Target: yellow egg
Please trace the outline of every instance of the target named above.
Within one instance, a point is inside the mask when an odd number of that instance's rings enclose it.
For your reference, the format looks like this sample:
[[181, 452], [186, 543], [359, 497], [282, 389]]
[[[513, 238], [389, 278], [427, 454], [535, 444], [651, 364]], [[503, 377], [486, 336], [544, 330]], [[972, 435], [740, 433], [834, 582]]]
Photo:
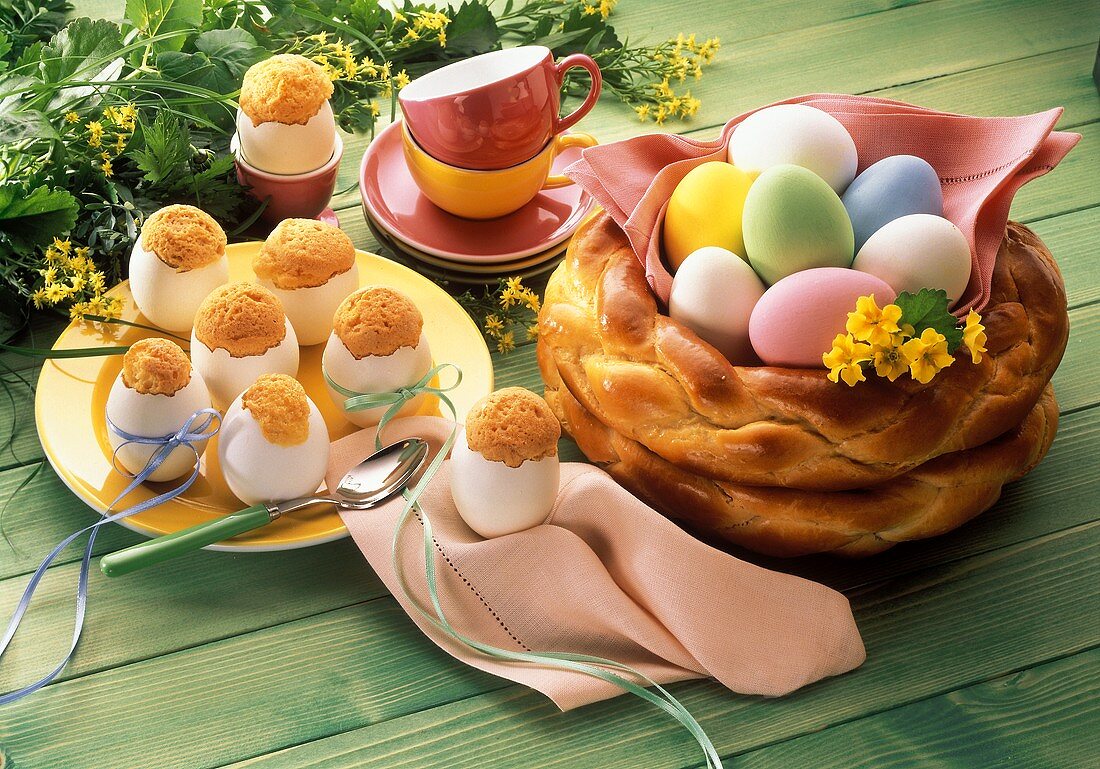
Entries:
[[694, 251], [707, 246], [717, 246], [731, 251], [744, 259], [746, 255], [742, 233], [742, 217], [744, 201], [755, 176], [726, 162], [710, 161], [695, 167], [678, 184], [670, 199], [663, 226], [663, 243], [665, 256], [673, 272]]

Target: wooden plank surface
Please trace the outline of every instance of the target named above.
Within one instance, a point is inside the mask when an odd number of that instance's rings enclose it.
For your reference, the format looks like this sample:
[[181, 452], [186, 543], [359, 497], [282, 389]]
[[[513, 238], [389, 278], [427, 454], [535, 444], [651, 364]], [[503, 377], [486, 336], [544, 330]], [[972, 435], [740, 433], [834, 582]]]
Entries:
[[[1100, 152], [1100, 98], [1091, 77], [1100, 7], [1086, 0], [985, 2], [977, 0], [731, 3], [624, 0], [615, 13], [621, 33], [652, 40], [684, 30], [722, 36], [721, 60], [693, 90], [705, 103], [697, 120], [660, 129], [706, 136], [739, 111], [797, 93], [825, 90], [870, 93], [972, 114], [1019, 114], [1064, 105], [1060, 127], [1081, 131], [1085, 140], [1054, 173], [1026, 187], [1014, 203], [1012, 217], [1029, 223], [1050, 246], [1066, 276], [1072, 328], [1070, 344], [1055, 381], [1063, 418], [1049, 458], [1023, 481], [1010, 485], [994, 509], [953, 533], [856, 563], [822, 558], [780, 562], [738, 552], [760, 563], [821, 580], [850, 594], [870, 657], [861, 670], [777, 701], [733, 696], [712, 682], [674, 686], [734, 766], [1082, 766], [1097, 753], [1100, 614], [1097, 591], [1100, 479], [1100, 374], [1094, 353], [1100, 338], [1100, 187], [1095, 182]], [[650, 706], [623, 698], [562, 715], [538, 695], [456, 663], [417, 632], [347, 541], [291, 553], [255, 555], [201, 553], [120, 581], [93, 576], [88, 636], [62, 681], [26, 701], [0, 710], [0, 767], [220, 767], [696, 767], [697, 747]], [[16, 550], [0, 540], [0, 616], [7, 616], [41, 552], [92, 516], [46, 467], [9, 505], [4, 523]], [[63, 649], [78, 553], [74, 548], [51, 571], [26, 630], [0, 668], [0, 691], [28, 681]], [[14, 441], [0, 453], [0, 506], [42, 459], [29, 417], [31, 392], [13, 373], [0, 369], [13, 399], [0, 392], [0, 436], [15, 423]], [[605, 142], [656, 129], [606, 98], [583, 124]], [[531, 345], [494, 357], [498, 382], [541, 389]], [[337, 199], [343, 224], [359, 248], [374, 250], [353, 190]], [[48, 344], [63, 324], [41, 316], [22, 340]], [[113, 526], [98, 539], [98, 553], [133, 543], [138, 536]], [[81, 13], [118, 18], [121, 1], [79, 0]], [[367, 140], [349, 140], [341, 179], [350, 184]], [[33, 381], [35, 364], [4, 354], [0, 361]], [[563, 459], [578, 459], [575, 448], [563, 441]]]

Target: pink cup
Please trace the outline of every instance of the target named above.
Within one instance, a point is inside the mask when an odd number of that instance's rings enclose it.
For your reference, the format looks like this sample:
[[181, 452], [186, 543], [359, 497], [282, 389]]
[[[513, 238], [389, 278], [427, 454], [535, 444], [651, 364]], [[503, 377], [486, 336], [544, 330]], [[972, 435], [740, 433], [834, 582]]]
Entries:
[[249, 164], [243, 157], [239, 149], [239, 138], [235, 134], [230, 144], [234, 156], [238, 181], [249, 189], [251, 196], [268, 203], [261, 216], [264, 221], [273, 225], [287, 218], [316, 218], [325, 210], [333, 195], [343, 151], [342, 138], [337, 134], [332, 156], [326, 164], [315, 170], [299, 174], [284, 175], [269, 173]]
[[[453, 166], [475, 170], [496, 170], [524, 163], [538, 154], [551, 139], [576, 123], [592, 109], [600, 94], [602, 77], [595, 61], [585, 54], [572, 54], [555, 63], [551, 50], [542, 46], [524, 46], [487, 53], [454, 63], [422, 76], [403, 88], [397, 97], [407, 125], [414, 139], [431, 157]], [[581, 106], [567, 117], [559, 118], [560, 92], [566, 71], [578, 66], [588, 71], [592, 80], [592, 87]]]

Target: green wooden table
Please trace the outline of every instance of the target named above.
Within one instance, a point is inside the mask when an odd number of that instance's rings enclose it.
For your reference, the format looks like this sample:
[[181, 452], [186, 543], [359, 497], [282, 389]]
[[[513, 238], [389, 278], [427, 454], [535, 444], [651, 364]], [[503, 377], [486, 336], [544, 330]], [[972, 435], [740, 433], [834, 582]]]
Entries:
[[[1064, 105], [1060, 128], [1082, 132], [1084, 140], [1054, 173], [1027, 186], [1017, 197], [1011, 215], [1033, 227], [1049, 245], [1065, 273], [1072, 326], [1069, 348], [1054, 380], [1063, 418], [1047, 460], [1023, 481], [1009, 486], [996, 507], [954, 533], [863, 561], [805, 560], [777, 564], [844, 590], [851, 598], [869, 655], [863, 668], [777, 701], [735, 695], [708, 681], [675, 685], [672, 690], [701, 721], [724, 756], [736, 767], [1085, 767], [1100, 762], [1100, 383], [1100, 99], [1091, 77], [1100, 22], [1096, 0], [768, 2], [623, 0], [616, 14], [621, 31], [649, 40], [683, 31], [722, 37], [721, 57], [695, 90], [704, 105], [694, 122], [666, 128], [710, 137], [727, 118], [750, 107], [799, 93], [821, 91], [875, 94], [953, 111], [985, 115], [1018, 114]], [[539, 767], [650, 769], [699, 766], [700, 754], [690, 737], [650, 706], [626, 697], [562, 715], [541, 695], [455, 663], [419, 633], [347, 540], [307, 550], [251, 555], [202, 552], [116, 581], [92, 576], [89, 622], [79, 652], [60, 680], [35, 696], [0, 710], [0, 766], [22, 769], [205, 767]], [[0, 500], [22, 487], [5, 520], [14, 548], [0, 541], [0, 616], [6, 621], [30, 572], [49, 547], [93, 517], [43, 463], [32, 416], [34, 364], [6, 357], [17, 401], [0, 403], [0, 425], [15, 424], [15, 442], [0, 458]], [[57, 659], [67, 644], [78, 550], [72, 547], [48, 577], [23, 632], [0, 670], [0, 692], [31, 681]], [[653, 129], [636, 121], [628, 109], [607, 98], [583, 125], [606, 142]], [[498, 383], [541, 389], [531, 344], [495, 361]], [[375, 250], [353, 191], [336, 200], [343, 224], [360, 248]], [[99, 554], [136, 542], [137, 535], [113, 526], [96, 541]], [[81, 0], [80, 12], [118, 18], [122, 0]], [[23, 338], [48, 344], [61, 324], [40, 318]], [[351, 184], [365, 142], [356, 140], [347, 150], [342, 181]]]

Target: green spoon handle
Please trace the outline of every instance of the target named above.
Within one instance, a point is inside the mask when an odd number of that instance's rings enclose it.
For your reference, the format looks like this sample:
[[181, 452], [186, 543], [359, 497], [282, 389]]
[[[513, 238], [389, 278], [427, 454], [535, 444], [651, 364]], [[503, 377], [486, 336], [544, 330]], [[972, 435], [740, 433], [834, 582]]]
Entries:
[[230, 538], [265, 525], [273, 519], [268, 507], [262, 503], [249, 508], [169, 534], [156, 537], [102, 557], [100, 564], [101, 572], [110, 577], [120, 576]]

